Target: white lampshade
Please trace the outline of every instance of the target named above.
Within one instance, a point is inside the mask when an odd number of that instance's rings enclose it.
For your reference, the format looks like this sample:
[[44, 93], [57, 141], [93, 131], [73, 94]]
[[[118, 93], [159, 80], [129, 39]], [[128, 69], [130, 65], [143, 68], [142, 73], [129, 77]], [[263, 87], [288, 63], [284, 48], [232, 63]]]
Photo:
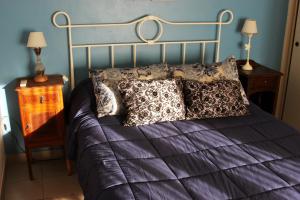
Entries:
[[47, 46], [47, 45], [43, 32], [30, 32], [30, 33], [28, 38], [27, 47], [32, 48], [42, 48]]
[[241, 32], [247, 34], [254, 34], [258, 33], [257, 26], [257, 24], [255, 20], [254, 20], [249, 19], [245, 20], [245, 22]]

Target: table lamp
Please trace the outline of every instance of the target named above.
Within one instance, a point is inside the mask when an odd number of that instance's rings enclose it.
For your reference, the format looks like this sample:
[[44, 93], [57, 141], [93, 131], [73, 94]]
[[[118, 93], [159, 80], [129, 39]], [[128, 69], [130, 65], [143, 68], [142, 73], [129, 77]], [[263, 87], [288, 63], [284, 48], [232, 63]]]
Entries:
[[35, 74], [34, 81], [37, 82], [44, 82], [48, 80], [48, 77], [44, 74], [45, 72], [45, 68], [42, 62], [41, 61], [41, 54], [42, 48], [47, 46], [47, 45], [43, 32], [30, 32], [28, 39], [27, 46], [27, 47], [32, 48], [33, 48], [36, 55], [36, 61], [35, 70], [36, 76]]
[[246, 20], [243, 27], [241, 32], [246, 35], [248, 35], [249, 41], [248, 39], [248, 44], [245, 44], [245, 48], [248, 52], [247, 53], [247, 61], [245, 65], [243, 66], [242, 67], [243, 70], [253, 70], [253, 68], [249, 62], [250, 56], [251, 44], [251, 40], [253, 36], [253, 35], [258, 33], [257, 29], [257, 25], [255, 20], [247, 19]]

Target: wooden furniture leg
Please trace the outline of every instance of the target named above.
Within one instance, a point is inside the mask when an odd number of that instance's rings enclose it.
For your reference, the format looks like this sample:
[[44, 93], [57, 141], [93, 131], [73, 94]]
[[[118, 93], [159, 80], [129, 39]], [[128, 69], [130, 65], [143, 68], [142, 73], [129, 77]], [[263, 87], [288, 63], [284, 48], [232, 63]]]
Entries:
[[71, 176], [73, 173], [72, 165], [72, 161], [68, 159], [66, 159], [66, 163], [67, 171], [68, 176]]
[[30, 148], [26, 147], [25, 146], [26, 150], [25, 149], [26, 153], [27, 163], [28, 167], [29, 175], [30, 180], [34, 180], [33, 174], [32, 172], [32, 168], [31, 164], [32, 160], [32, 153]]
[[70, 176], [73, 174], [72, 163], [72, 161], [67, 158], [67, 151], [65, 145], [64, 147], [64, 154], [65, 160], [67, 171], [67, 175]]

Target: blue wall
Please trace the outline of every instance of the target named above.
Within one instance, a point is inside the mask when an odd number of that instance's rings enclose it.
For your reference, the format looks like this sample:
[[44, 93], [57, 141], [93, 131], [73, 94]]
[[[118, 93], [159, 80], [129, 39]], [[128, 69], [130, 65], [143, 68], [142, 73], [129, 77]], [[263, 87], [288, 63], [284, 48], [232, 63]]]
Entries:
[[[216, 14], [222, 9], [231, 9], [235, 14], [235, 18], [232, 24], [224, 28], [223, 40], [220, 57], [224, 58], [229, 55], [234, 55], [238, 58], [245, 56], [241, 48], [243, 39], [240, 33], [242, 22], [246, 17], [256, 19], [258, 23], [259, 33], [253, 40], [253, 47], [252, 58], [258, 62], [279, 70], [281, 55], [288, 1], [284, 0], [182, 0], [167, 1], [135, 0], [109, 0], [105, 1], [87, 0], [82, 1], [66, 0], [53, 0], [49, 1], [31, 0], [22, 1], [12, 0], [1, 0], [0, 5], [0, 62], [0, 84], [5, 86], [11, 120], [12, 132], [5, 136], [6, 149], [9, 154], [20, 150], [16, 142], [22, 143], [18, 126], [19, 122], [17, 99], [14, 91], [15, 83], [14, 78], [33, 74], [34, 57], [32, 51], [26, 48], [27, 35], [31, 31], [44, 31], [49, 46], [43, 50], [43, 61], [49, 74], [55, 73], [68, 74], [68, 54], [65, 30], [55, 29], [51, 23], [51, 15], [58, 10], [65, 10], [71, 15], [73, 22], [81, 23], [94, 22], [114, 22], [131, 20], [146, 14], [153, 14], [169, 20], [183, 20], [190, 21], [205, 20], [212, 21], [216, 20]], [[118, 41], [117, 34], [119, 30], [115, 32], [80, 32], [73, 37], [78, 41], [86, 41], [86, 34], [96, 40], [111, 40]], [[157, 58], [159, 54], [155, 56], [145, 56], [146, 52], [140, 59], [140, 63], [151, 62], [160, 62]], [[82, 67], [86, 62], [83, 58], [84, 53], [79, 51], [74, 53], [77, 55], [76, 66]], [[178, 52], [174, 51], [168, 57], [170, 62], [178, 62]], [[119, 54], [125, 53], [120, 62], [122, 64], [130, 62], [127, 58], [128, 50], [123, 49]], [[94, 62], [98, 65], [103, 65], [107, 63], [94, 53]], [[134, 35], [121, 32], [121, 39], [131, 40]], [[195, 34], [185, 32], [183, 36], [194, 38]], [[85, 76], [81, 69], [77, 69], [77, 76]], [[180, 36], [179, 32], [173, 35]], [[99, 55], [105, 52], [98, 51]], [[200, 30], [201, 34], [206, 34]]]

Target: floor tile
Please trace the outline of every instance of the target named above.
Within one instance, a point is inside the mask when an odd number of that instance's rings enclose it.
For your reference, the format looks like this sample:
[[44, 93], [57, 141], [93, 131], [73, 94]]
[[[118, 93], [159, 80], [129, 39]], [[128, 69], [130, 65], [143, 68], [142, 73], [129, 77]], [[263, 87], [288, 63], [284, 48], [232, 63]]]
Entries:
[[[29, 181], [29, 176], [28, 167], [26, 162], [20, 163], [22, 162], [17, 162], [13, 164], [12, 163], [8, 164], [6, 168], [6, 183], [13, 183], [23, 181]], [[36, 163], [32, 164], [32, 169], [33, 175], [35, 180], [41, 180], [42, 176], [42, 173], [41, 166], [39, 163]]]
[[[27, 165], [26, 158], [23, 154], [17, 155], [9, 156], [7, 162], [6, 168], [5, 195], [4, 200], [83, 200], [84, 198], [80, 187], [76, 175], [71, 176], [67, 176], [67, 172], [64, 159], [48, 160], [43, 160], [35, 161], [32, 167], [35, 180], [30, 182]], [[43, 154], [41, 157], [42, 158], [46, 157]]]
[[67, 175], [67, 171], [66, 167], [65, 160], [61, 159], [57, 160], [55, 160], [43, 161], [41, 162], [43, 178], [48, 178], [61, 176], [65, 176]]
[[84, 196], [81, 194], [77, 194], [79, 195], [64, 195], [60, 197], [54, 198], [46, 198], [43, 200], [84, 200]]
[[8, 155], [6, 156], [6, 160], [8, 165], [12, 164], [21, 163], [26, 163], [26, 154], [24, 153], [20, 153], [18, 154]]
[[28, 180], [26, 181], [20, 181], [13, 183], [6, 183], [5, 190], [5, 200], [41, 200], [43, 199], [42, 182], [39, 180], [32, 181]]
[[75, 197], [81, 195], [82, 193], [81, 189], [78, 183], [77, 177], [75, 175], [71, 176], [63, 175], [65, 176], [63, 176], [48, 178], [43, 179], [43, 185], [44, 197], [45, 199], [50, 198], [55, 199], [59, 199], [59, 198], [63, 199], [67, 197]]

